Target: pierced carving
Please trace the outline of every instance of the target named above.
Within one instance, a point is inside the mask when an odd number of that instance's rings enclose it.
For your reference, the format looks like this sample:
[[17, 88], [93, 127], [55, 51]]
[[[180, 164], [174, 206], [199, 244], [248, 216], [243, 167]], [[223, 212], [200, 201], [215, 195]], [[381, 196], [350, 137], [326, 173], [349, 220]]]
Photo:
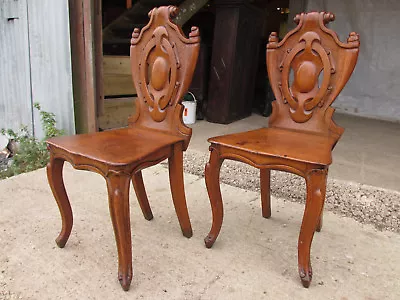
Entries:
[[140, 59], [139, 71], [140, 85], [141, 91], [144, 97], [144, 102], [148, 105], [151, 117], [156, 121], [159, 122], [164, 120], [166, 115], [165, 109], [169, 103], [175, 89], [175, 84], [177, 77], [177, 70], [179, 66], [179, 61], [171, 43], [169, 41], [169, 34], [164, 26], [159, 26], [153, 31], [152, 38], [145, 46]]
[[[284, 57], [282, 73], [282, 93], [290, 107], [290, 113], [293, 120], [300, 123], [308, 121], [312, 116], [314, 108], [318, 106], [326, 92], [329, 83], [331, 66], [328, 56], [320, 43], [320, 37], [316, 32], [310, 31], [305, 33], [301, 36], [297, 45]], [[322, 85], [319, 89], [318, 84], [318, 77], [322, 70], [324, 70], [324, 75]], [[291, 86], [289, 86], [289, 75], [291, 67], [294, 72], [294, 80]]]
[[148, 124], [145, 119], [149, 117], [154, 121], [161, 122], [168, 120], [166, 126], [173, 122], [167, 116], [171, 110], [171, 114], [175, 116], [174, 109], [180, 109], [177, 105], [186, 91], [192, 76], [199, 49], [200, 34], [197, 27], [192, 27], [188, 38], [185, 38], [180, 28], [170, 20], [177, 14], [179, 8], [172, 6], [151, 9], [149, 13], [150, 21], [142, 30], [136, 29], [132, 32], [131, 47], [132, 69], [133, 77], [139, 100], [138, 110], [135, 117], [130, 120], [134, 122], [144, 122]]

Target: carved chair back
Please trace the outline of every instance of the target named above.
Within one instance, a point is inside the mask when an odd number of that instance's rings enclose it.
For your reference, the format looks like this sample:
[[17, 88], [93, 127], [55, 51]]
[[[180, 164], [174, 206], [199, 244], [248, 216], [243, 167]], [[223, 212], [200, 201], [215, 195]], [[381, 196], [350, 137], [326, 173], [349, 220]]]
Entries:
[[129, 125], [159, 130], [184, 137], [184, 149], [186, 149], [191, 137], [191, 129], [184, 125], [182, 119], [183, 108], [181, 101], [191, 82], [198, 56], [200, 44], [200, 35], [197, 27], [192, 27], [188, 38], [185, 37], [181, 29], [171, 21], [171, 17], [177, 16], [178, 8], [173, 6], [167, 6], [152, 9], [149, 13], [150, 21], [142, 30], [135, 28], [132, 35], [130, 52], [133, 81], [137, 92], [138, 98], [136, 102], [136, 114], [129, 119]]
[[332, 119], [334, 110], [331, 105], [347, 82], [356, 64], [359, 50], [359, 36], [354, 32], [350, 33], [346, 43], [341, 42], [334, 31], [328, 29], [325, 25], [334, 19], [334, 14], [325, 12], [311, 12], [297, 15], [294, 20], [298, 26], [288, 33], [280, 43], [275, 32], [271, 33], [267, 47], [267, 66], [269, 78], [276, 100], [273, 104], [273, 110], [269, 122], [269, 126], [296, 130], [307, 131], [319, 134], [332, 136], [335, 141], [339, 139], [344, 129], [336, 125]]

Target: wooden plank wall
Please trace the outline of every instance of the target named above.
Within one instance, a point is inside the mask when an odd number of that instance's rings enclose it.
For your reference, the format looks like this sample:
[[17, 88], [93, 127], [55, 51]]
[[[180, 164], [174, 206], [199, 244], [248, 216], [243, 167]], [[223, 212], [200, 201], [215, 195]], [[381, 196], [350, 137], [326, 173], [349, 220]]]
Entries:
[[33, 127], [32, 114], [29, 57], [28, 53], [29, 48], [27, 18], [27, 7], [25, 1], [20, 1], [0, 0], [0, 128], [10, 128], [15, 130], [19, 129], [21, 124], [25, 124], [32, 131]]
[[[68, 8], [68, 0], [28, 0], [28, 17], [31, 64], [32, 94], [33, 102], [39, 102], [44, 110], [54, 112], [56, 115], [59, 126], [64, 129], [67, 133], [71, 134], [75, 133], [72, 85], [71, 52], [70, 47], [69, 15]], [[34, 124], [35, 132], [38, 136], [42, 136], [42, 132], [38, 113], [34, 109]]]
[[39, 102], [44, 110], [55, 113], [59, 127], [63, 128], [68, 134], [75, 134], [73, 98], [69, 23], [68, 0], [60, 0], [56, 1], [50, 0], [0, 0], [0, 66], [0, 127], [18, 129], [22, 123], [26, 125], [39, 137], [43, 136], [38, 114], [31, 105], [35, 102]]
[[133, 95], [137, 93], [136, 92], [132, 79], [130, 60], [130, 56], [115, 56], [107, 55], [103, 57], [104, 83], [104, 95], [107, 96]]

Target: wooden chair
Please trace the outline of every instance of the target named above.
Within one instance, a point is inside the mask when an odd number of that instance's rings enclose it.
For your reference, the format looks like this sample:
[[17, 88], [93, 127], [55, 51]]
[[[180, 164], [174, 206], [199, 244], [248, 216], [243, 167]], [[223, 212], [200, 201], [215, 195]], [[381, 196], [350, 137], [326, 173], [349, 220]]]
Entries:
[[298, 24], [296, 28], [288, 33], [282, 41], [278, 42], [277, 32], [271, 33], [267, 47], [267, 66], [269, 78], [276, 99], [273, 103], [273, 111], [269, 121], [269, 128], [210, 138], [210, 159], [205, 168], [205, 178], [212, 209], [213, 220], [211, 230], [205, 239], [205, 243], [208, 248], [212, 247], [220, 231], [223, 218], [223, 207], [219, 182], [220, 167], [224, 159], [238, 160], [260, 169], [262, 216], [268, 219], [271, 215], [270, 196], [270, 169], [294, 173], [305, 178], [307, 187], [306, 204], [298, 242], [298, 268], [303, 287], [309, 287], [312, 277], [312, 271], [310, 261], [310, 249], [315, 229], [320, 232], [322, 225], [322, 213], [325, 197], [328, 168], [332, 161], [331, 152], [344, 130], [335, 124], [332, 118], [334, 109], [330, 106], [347, 82], [356, 64], [359, 50], [359, 37], [355, 32], [350, 33], [347, 43], [340, 42], [336, 33], [324, 26], [335, 18], [333, 14], [322, 12], [311, 12], [298, 15], [293, 20]]
[[128, 290], [132, 279], [131, 234], [129, 204], [129, 186], [131, 179], [145, 219], [149, 220], [153, 218], [144, 187], [141, 170], [158, 163], [168, 158], [170, 183], [173, 201], [183, 235], [189, 238], [193, 235], [188, 214], [184, 190], [183, 165], [183, 152], [187, 149], [191, 136], [192, 130], [183, 124], [181, 100], [191, 82], [199, 51], [200, 39], [198, 28], [192, 27], [189, 38], [185, 38], [181, 29], [169, 19], [177, 14], [177, 8], [172, 6], [156, 8], [149, 12], [150, 22], [141, 30], [135, 29], [132, 35], [130, 55], [133, 78], [138, 96], [136, 103], [136, 113], [129, 121], [129, 127], [96, 133], [54, 138], [47, 140], [50, 157], [50, 161], [47, 167], [48, 180], [62, 216], [62, 230], [55, 242], [60, 248], [64, 247], [70, 235], [73, 222], [71, 206], [65, 190], [62, 175], [64, 161], [70, 162], [74, 168], [97, 172], [105, 178], [108, 190], [109, 205], [118, 251], [118, 278], [124, 290]]

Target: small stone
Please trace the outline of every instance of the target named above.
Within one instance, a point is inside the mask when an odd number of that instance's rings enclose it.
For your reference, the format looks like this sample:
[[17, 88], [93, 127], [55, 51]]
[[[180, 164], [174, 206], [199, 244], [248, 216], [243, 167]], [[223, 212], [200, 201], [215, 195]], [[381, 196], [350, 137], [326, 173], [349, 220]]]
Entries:
[[347, 261], [349, 264], [354, 264], [354, 260], [352, 256], [350, 255], [346, 255]]

